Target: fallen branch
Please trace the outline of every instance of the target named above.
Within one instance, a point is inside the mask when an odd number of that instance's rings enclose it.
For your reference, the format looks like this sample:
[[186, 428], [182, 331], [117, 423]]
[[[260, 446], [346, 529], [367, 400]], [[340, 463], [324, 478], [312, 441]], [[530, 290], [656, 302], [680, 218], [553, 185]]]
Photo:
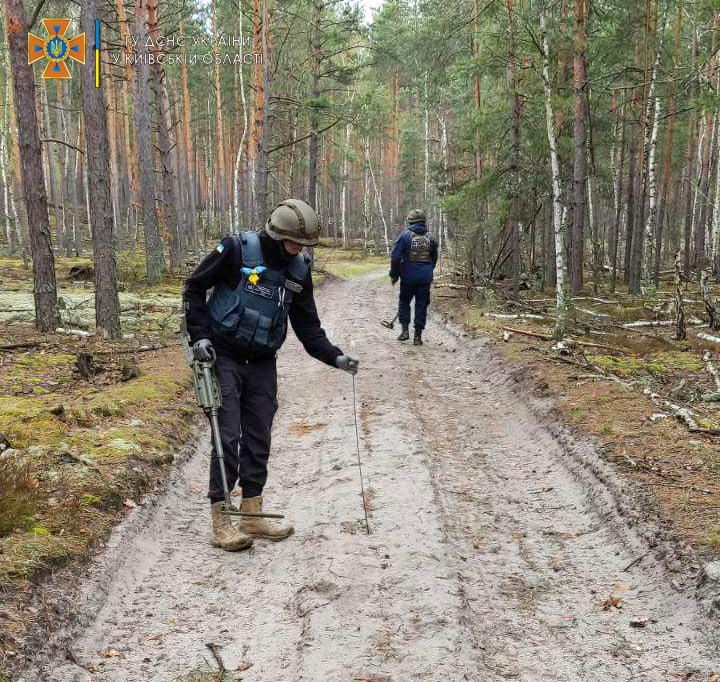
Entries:
[[0, 345], [0, 351], [6, 351], [25, 348], [33, 348], [42, 345], [41, 342], [18, 342], [20, 343], [15, 343]]
[[708, 429], [699, 426], [696, 419], [696, 415], [689, 409], [676, 404], [655, 393], [649, 388], [644, 388], [644, 394], [648, 396], [655, 405], [659, 404], [669, 409], [676, 418], [687, 427], [690, 432], [695, 433], [701, 433], [709, 435], [720, 435], [720, 429]]
[[606, 313], [602, 313], [575, 306], [575, 310], [592, 316], [599, 317], [611, 318], [612, 316]]
[[548, 341], [552, 340], [552, 337], [542, 334], [514, 328], [502, 326], [500, 329], [511, 333], [515, 333], [543, 340]]
[[207, 643], [206, 646], [211, 652], [219, 668], [218, 674], [215, 678], [216, 682], [221, 682], [227, 670], [220, 654], [219, 648], [216, 644], [212, 643]]
[[[640, 320], [620, 325], [624, 328], [632, 328], [648, 326], [655, 327], [676, 326], [676, 320]], [[696, 318], [692, 318], [686, 322], [689, 325], [698, 326], [703, 324], [703, 322]]]
[[167, 344], [162, 344], [150, 346], [144, 346], [128, 349], [114, 350], [102, 351], [102, 350], [92, 352], [96, 355], [118, 355], [148, 352], [175, 346], [178, 344], [176, 343], [169, 343]]
[[530, 313], [507, 314], [499, 313], [491, 313], [489, 312], [484, 314], [486, 316], [499, 319], [537, 319], [541, 320], [546, 319], [549, 316]]
[[720, 374], [712, 361], [712, 354], [710, 351], [706, 351], [703, 358], [706, 363], [706, 370], [710, 373], [713, 378], [715, 382], [716, 389], [720, 392]]
[[66, 329], [61, 327], [59, 327], [55, 329], [56, 334], [57, 333], [72, 335], [84, 337], [88, 337], [91, 336], [91, 333], [87, 331], [76, 329], [69, 329], [71, 328]]
[[720, 344], [720, 337], [714, 336], [705, 332], [698, 332], [697, 336], [702, 339], [713, 343]]
[[648, 550], [648, 551], [638, 557], [631, 562], [624, 568], [622, 569], [624, 573], [625, 572], [642, 561], [644, 558], [650, 554], [652, 550]]

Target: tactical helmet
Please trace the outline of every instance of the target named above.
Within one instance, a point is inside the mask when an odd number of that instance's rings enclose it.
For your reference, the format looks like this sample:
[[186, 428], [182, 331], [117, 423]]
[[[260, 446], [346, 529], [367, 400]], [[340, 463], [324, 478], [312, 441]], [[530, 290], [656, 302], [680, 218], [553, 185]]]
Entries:
[[270, 237], [278, 241], [285, 239], [308, 246], [318, 245], [320, 228], [318, 217], [314, 209], [307, 203], [299, 199], [291, 198], [280, 202], [269, 216], [264, 229]]
[[426, 219], [426, 215], [423, 209], [412, 209], [407, 216], [407, 220], [408, 224], [421, 223], [425, 223]]

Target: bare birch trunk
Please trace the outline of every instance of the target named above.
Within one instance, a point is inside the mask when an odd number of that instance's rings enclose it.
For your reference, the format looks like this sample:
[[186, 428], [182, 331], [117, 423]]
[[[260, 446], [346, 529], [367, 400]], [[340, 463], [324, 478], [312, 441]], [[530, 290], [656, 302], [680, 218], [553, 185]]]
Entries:
[[[233, 201], [237, 224], [233, 227], [233, 231], [240, 230], [240, 215], [241, 213], [239, 195], [240, 176], [241, 170], [242, 156], [246, 141], [248, 130], [248, 115], [246, 99], [244, 89], [244, 78], [242, 65], [238, 68], [239, 78], [239, 92], [242, 108], [242, 113], [243, 127], [235, 162], [233, 180]], [[240, 0], [240, 4], [238, 13], [239, 31], [241, 37], [243, 33], [243, 23], [242, 0]]]
[[660, 99], [655, 96], [657, 73], [659, 63], [660, 51], [658, 50], [652, 74], [649, 97], [654, 103], [652, 126], [648, 154], [648, 184], [649, 208], [645, 228], [643, 257], [642, 262], [642, 288], [647, 292], [655, 291], [653, 267], [654, 247], [653, 239], [656, 235], [657, 211], [657, 189], [656, 156], [657, 142], [660, 114]]
[[366, 144], [366, 157], [369, 170], [380, 215], [383, 224], [384, 232], [384, 238], [386, 253], [390, 253], [388, 228], [383, 209], [381, 195], [378, 189], [372, 164], [370, 155], [369, 144]]
[[566, 331], [568, 312], [568, 306], [565, 288], [565, 277], [566, 269], [564, 257], [564, 242], [563, 209], [561, 197], [561, 191], [560, 170], [554, 124], [554, 116], [552, 108], [552, 94], [549, 76], [549, 48], [546, 31], [545, 11], [541, 6], [540, 15], [540, 25], [542, 37], [543, 59], [543, 67], [542, 71], [544, 88], [546, 123], [550, 153], [552, 174], [553, 216], [553, 227], [555, 247], [556, 271], [556, 303], [557, 317], [554, 329], [554, 338], [559, 339], [563, 338]]

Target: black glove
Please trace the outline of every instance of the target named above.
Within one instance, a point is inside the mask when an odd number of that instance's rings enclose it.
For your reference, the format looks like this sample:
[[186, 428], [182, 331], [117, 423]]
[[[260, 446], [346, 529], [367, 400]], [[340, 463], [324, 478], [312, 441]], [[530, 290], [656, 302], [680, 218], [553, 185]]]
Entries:
[[359, 360], [347, 355], [343, 354], [335, 357], [335, 363], [338, 368], [353, 375], [357, 374], [359, 364]]
[[194, 359], [201, 362], [214, 362], [216, 358], [216, 354], [211, 342], [209, 339], [200, 339], [192, 345]]

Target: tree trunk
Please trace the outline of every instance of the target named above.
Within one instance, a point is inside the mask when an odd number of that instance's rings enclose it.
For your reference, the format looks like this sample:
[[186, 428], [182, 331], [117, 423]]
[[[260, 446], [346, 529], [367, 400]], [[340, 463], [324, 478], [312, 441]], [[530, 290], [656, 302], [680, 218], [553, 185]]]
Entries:
[[[227, 207], [226, 190], [226, 181], [225, 144], [223, 125], [223, 111], [221, 94], [220, 65], [217, 58], [219, 54], [217, 42], [213, 41], [212, 45], [215, 58], [214, 63], [215, 118], [216, 132], [216, 151], [215, 168], [217, 200], [220, 213], [220, 223], [222, 227], [224, 219], [224, 213]], [[212, 30], [214, 35], [218, 36], [217, 13], [218, 0], [212, 0]]]
[[44, 177], [35, 102], [35, 85], [32, 67], [28, 63], [27, 54], [28, 38], [22, 0], [5, 0], [6, 25], [12, 68], [17, 126], [25, 203], [28, 217], [31, 251], [33, 262], [35, 315], [37, 329], [44, 332], [54, 330], [60, 323], [57, 305], [56, 281]]
[[14, 197], [10, 165], [10, 156], [7, 142], [11, 135], [11, 122], [9, 116], [8, 97], [11, 85], [6, 77], [4, 84], [4, 101], [2, 125], [0, 132], [0, 178], [3, 188], [3, 202], [6, 240], [9, 254], [14, 255], [16, 251], [15, 225], [17, 218], [14, 203]]
[[149, 93], [149, 73], [146, 20], [147, 0], [137, 0], [135, 8], [135, 26], [138, 50], [138, 60], [136, 68], [136, 93], [133, 110], [137, 144], [138, 164], [140, 179], [140, 200], [144, 226], [146, 257], [146, 271], [148, 283], [152, 285], [157, 284], [165, 267], [163, 247], [155, 207], [155, 186]]
[[263, 12], [261, 32], [261, 50], [263, 55], [261, 72], [262, 82], [262, 115], [260, 119], [262, 124], [258, 132], [259, 149], [257, 155], [257, 167], [255, 180], [256, 212], [258, 226], [264, 223], [268, 209], [269, 143], [271, 132], [270, 103], [270, 68], [271, 64], [270, 21], [270, 0], [263, 0]]
[[309, 118], [310, 134], [308, 146], [308, 202], [311, 206], [316, 207], [317, 195], [318, 140], [319, 118], [320, 76], [321, 61], [320, 40], [320, 26], [321, 14], [323, 6], [320, 0], [312, 0], [313, 20], [310, 33], [312, 60], [311, 91], [310, 95], [311, 101]]
[[557, 316], [554, 331], [554, 338], [559, 339], [563, 338], [566, 332], [568, 307], [565, 290], [564, 236], [563, 234], [560, 165], [559, 164], [552, 106], [552, 94], [549, 76], [549, 47], [546, 31], [545, 12], [541, 5], [540, 14], [540, 23], [543, 58], [542, 78], [543, 77], [546, 123], [550, 154], [552, 174], [552, 188], [553, 206], [552, 217], [555, 248], [556, 278], [556, 306]]
[[675, 29], [675, 37], [673, 57], [672, 81], [668, 115], [665, 157], [659, 207], [659, 212], [656, 235], [654, 279], [656, 288], [659, 283], [659, 274], [661, 267], [663, 230], [666, 218], [670, 214], [669, 205], [669, 194], [672, 172], [674, 127], [676, 114], [676, 96], [677, 92], [676, 85], [677, 62], [680, 46], [681, 32], [683, 11], [682, 6], [678, 7]]
[[[157, 132], [157, 146], [160, 157], [164, 220], [167, 234], [169, 238], [170, 266], [172, 272], [180, 272], [182, 255], [178, 214], [180, 203], [177, 185], [177, 164], [175, 159], [176, 145], [171, 136], [171, 128], [170, 105], [164, 68], [159, 60], [160, 50], [156, 48], [152, 50], [155, 57], [152, 70], [153, 76], [152, 81], [156, 110]], [[158, 28], [158, 0], [148, 0], [148, 19], [150, 35], [156, 46], [159, 33]]]
[[585, 124], [587, 116], [586, 106], [587, 102], [586, 89], [587, 85], [585, 55], [587, 41], [586, 28], [586, 0], [575, 0], [574, 10], [575, 24], [573, 73], [575, 110], [574, 135], [574, 164], [573, 179], [574, 199], [573, 214], [571, 279], [573, 295], [580, 295], [583, 287], [584, 234], [586, 194], [586, 135]]
[[651, 128], [651, 132], [648, 151], [648, 184], [649, 206], [644, 238], [644, 249], [642, 261], [641, 277], [643, 289], [647, 292], [652, 290], [654, 286], [653, 256], [654, 252], [653, 241], [656, 232], [657, 220], [657, 192], [656, 161], [656, 153], [660, 111], [660, 99], [655, 96], [656, 88], [657, 71], [659, 66], [660, 51], [658, 50], [651, 77], [649, 99], [653, 104], [651, 119], [648, 123]]
[[[193, 147], [191, 133], [191, 112], [187, 64], [182, 61], [180, 70], [182, 83], [183, 123], [184, 150], [187, 156], [187, 166], [188, 208], [189, 220], [188, 229], [191, 243], [194, 249], [198, 247], [197, 224], [197, 195], [198, 181], [193, 160]], [[182, 50], [183, 55], [187, 56], [187, 49], [184, 44]], [[180, 32], [184, 35], [184, 27], [181, 21], [180, 26]]]
[[[86, 158], [88, 173], [88, 199], [92, 231], [95, 284], [96, 332], [106, 338], [121, 338], [119, 299], [116, 286], [115, 255], [113, 248], [113, 213], [110, 186], [109, 150], [106, 111], [102, 88], [96, 88], [94, 70], [86, 67], [82, 71], [82, 102], [85, 124]], [[81, 23], [86, 36], [93, 36], [95, 29], [95, 21], [98, 17], [97, 0], [85, 0]], [[86, 40], [86, 64], [92, 63], [94, 49], [93, 40]]]
[[625, 92], [623, 89], [623, 101], [618, 119], [621, 130], [618, 152], [615, 156], [615, 160], [617, 167], [615, 171], [614, 192], [615, 209], [612, 229], [609, 241], [609, 248], [610, 264], [612, 269], [610, 287], [611, 292], [615, 291], [617, 276], [617, 271], [619, 232], [622, 210], [622, 180], [624, 167], [625, 153], [625, 133], [626, 129], [624, 117], [625, 111]]
[[522, 102], [518, 86], [518, 67], [516, 49], [516, 38], [515, 34], [513, 0], [506, 0], [510, 27], [510, 48], [508, 56], [507, 78], [510, 86], [512, 106], [510, 140], [510, 152], [509, 169], [510, 185], [508, 198], [509, 208], [506, 226], [506, 233], [510, 251], [510, 271], [513, 295], [517, 297], [519, 288], [520, 270], [520, 189], [519, 185], [520, 157], [520, 119], [522, 111]]
[[[242, 222], [240, 218], [241, 211], [240, 202], [240, 178], [242, 167], [242, 156], [246, 142], [248, 130], [248, 115], [247, 106], [244, 88], [244, 77], [242, 65], [237, 70], [239, 77], [239, 84], [238, 91], [241, 105], [242, 119], [242, 130], [238, 145], [233, 177], [233, 201], [237, 224], [234, 226], [234, 230], [238, 230]], [[242, 0], [240, 0], [240, 4], [238, 13], [239, 31], [239, 35], [243, 35], [243, 23]]]

